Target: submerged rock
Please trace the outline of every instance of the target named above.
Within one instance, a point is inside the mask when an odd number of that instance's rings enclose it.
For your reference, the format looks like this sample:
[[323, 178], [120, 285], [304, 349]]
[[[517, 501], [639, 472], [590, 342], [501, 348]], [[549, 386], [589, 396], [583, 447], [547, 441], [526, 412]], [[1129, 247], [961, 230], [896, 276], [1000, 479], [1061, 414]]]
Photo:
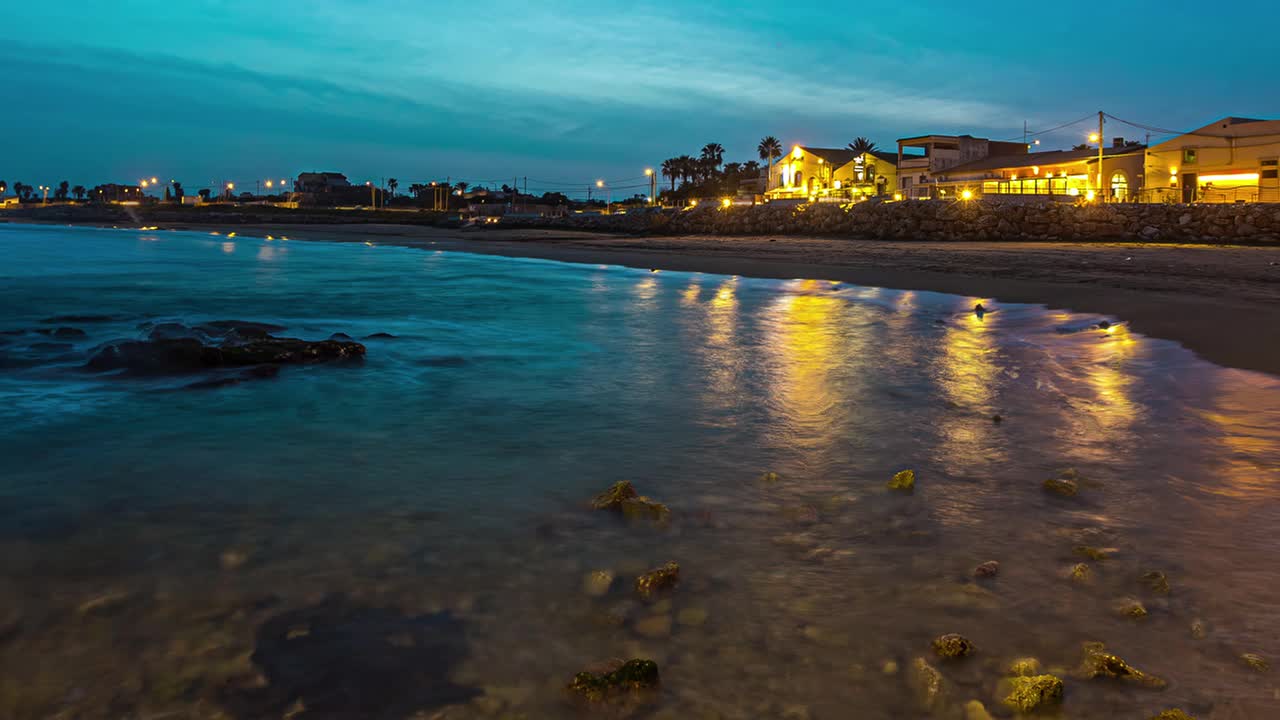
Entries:
[[1064, 687], [1062, 680], [1052, 675], [1045, 674], [1036, 676], [1023, 676], [1011, 678], [1007, 682], [1007, 693], [1002, 701], [1007, 706], [1019, 712], [1031, 712], [1043, 707], [1061, 702]]
[[135, 340], [117, 341], [103, 346], [91, 357], [86, 366], [90, 370], [100, 371], [121, 370], [135, 374], [157, 374], [190, 372], [214, 368], [259, 365], [300, 364], [364, 358], [366, 348], [359, 343], [328, 340], [322, 341], [309, 341], [293, 338], [263, 338], [239, 344], [206, 344], [199, 339], [177, 337], [141, 341]]
[[1054, 494], [1065, 497], [1072, 497], [1078, 494], [1079, 488], [1077, 481], [1067, 478], [1051, 478], [1043, 481], [1043, 488], [1047, 491]]
[[940, 657], [950, 659], [960, 658], [970, 655], [975, 649], [973, 643], [963, 636], [955, 633], [951, 633], [940, 636], [932, 641], [932, 646], [936, 654]]
[[1201, 619], [1198, 618], [1193, 620], [1190, 626], [1190, 632], [1193, 639], [1199, 640], [1207, 637], [1208, 631], [1205, 622]]
[[1117, 613], [1132, 618], [1141, 618], [1147, 616], [1148, 612], [1143, 603], [1135, 598], [1124, 598], [1117, 602], [1115, 608]]
[[895, 474], [888, 484], [888, 489], [911, 493], [914, 489], [916, 478], [914, 470], [908, 469], [899, 472]]
[[575, 700], [591, 705], [605, 704], [614, 705], [630, 705], [637, 702], [642, 703], [648, 700], [647, 694], [656, 689], [660, 684], [659, 668], [654, 661], [645, 659], [632, 659], [622, 663], [615, 663], [613, 669], [598, 673], [587, 671], [579, 672], [567, 686], [567, 690]]
[[1035, 676], [1041, 674], [1041, 663], [1037, 658], [1031, 657], [1024, 657], [1013, 660], [1008, 667], [1007, 671], [1010, 676]]
[[1269, 664], [1263, 656], [1253, 653], [1245, 653], [1240, 656], [1241, 660], [1249, 667], [1254, 670], [1259, 672], [1263, 672], [1269, 670]]
[[679, 583], [679, 565], [672, 560], [661, 567], [645, 573], [636, 578], [635, 588], [640, 597], [646, 600], [651, 599], [659, 593], [673, 588]]
[[944, 690], [944, 683], [941, 673], [935, 668], [923, 657], [917, 657], [912, 661], [909, 674], [909, 681], [916, 695], [918, 702], [923, 709], [932, 710], [942, 705]]
[[585, 594], [592, 597], [602, 597], [607, 594], [615, 579], [614, 573], [609, 569], [592, 571], [583, 578], [583, 589]]
[[1152, 591], [1161, 594], [1167, 594], [1171, 592], [1171, 587], [1165, 573], [1158, 571], [1150, 571], [1141, 575], [1141, 580], [1144, 585]]
[[1078, 563], [1070, 569], [1070, 577], [1073, 582], [1085, 583], [1090, 581], [1092, 576], [1092, 570], [1087, 563]]
[[1165, 710], [1149, 718], [1148, 720], [1196, 720], [1194, 717], [1179, 709], [1174, 708]]
[[224, 702], [233, 717], [249, 720], [280, 716], [288, 709], [296, 706], [295, 720], [346, 717], [407, 717], [419, 712], [471, 700], [481, 694], [477, 689], [454, 684], [448, 676], [467, 654], [462, 625], [447, 613], [409, 616], [397, 609], [357, 606], [340, 597], [331, 597], [318, 605], [283, 613], [265, 621], [256, 633], [256, 648], [251, 657], [264, 679], [258, 686], [229, 690]]
[[629, 481], [619, 481], [604, 492], [594, 498], [591, 504], [593, 509], [614, 511], [633, 521], [649, 521], [659, 525], [667, 524], [670, 517], [670, 509], [665, 505], [644, 496], [640, 496]]
[[1103, 643], [1086, 643], [1084, 647], [1085, 657], [1079, 674], [1086, 679], [1103, 678], [1119, 679], [1136, 683], [1150, 688], [1163, 688], [1168, 684], [1161, 678], [1143, 672], [1133, 667], [1116, 655], [1107, 652]]
[[973, 571], [973, 576], [980, 578], [989, 578], [998, 575], [1000, 565], [998, 561], [992, 560], [981, 563]]
[[964, 705], [964, 720], [994, 720], [992, 715], [988, 712], [984, 704], [980, 701], [975, 699], [968, 702]]
[[761, 475], [761, 481], [767, 484], [773, 484], [778, 482], [781, 480], [781, 476], [775, 472], [766, 472]]

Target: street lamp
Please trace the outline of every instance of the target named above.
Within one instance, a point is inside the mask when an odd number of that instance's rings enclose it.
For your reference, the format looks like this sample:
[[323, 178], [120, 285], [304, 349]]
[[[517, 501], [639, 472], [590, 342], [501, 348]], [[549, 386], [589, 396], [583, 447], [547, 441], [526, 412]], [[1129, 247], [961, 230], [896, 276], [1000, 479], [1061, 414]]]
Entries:
[[611, 187], [608, 187], [604, 180], [597, 180], [596, 186], [599, 188], [605, 188], [607, 192], [607, 201], [605, 214], [610, 214], [611, 202]]
[[657, 197], [656, 184], [657, 178], [655, 172], [652, 168], [645, 168], [645, 175], [650, 179], [650, 205], [656, 203], [656, 195]]

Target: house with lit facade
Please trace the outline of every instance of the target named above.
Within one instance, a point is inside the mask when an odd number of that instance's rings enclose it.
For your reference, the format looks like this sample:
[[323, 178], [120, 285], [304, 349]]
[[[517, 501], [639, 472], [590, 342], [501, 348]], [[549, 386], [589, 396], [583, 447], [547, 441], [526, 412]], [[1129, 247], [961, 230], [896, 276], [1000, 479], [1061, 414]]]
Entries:
[[1092, 199], [1100, 195], [1107, 201], [1124, 202], [1138, 200], [1141, 195], [1145, 146], [1127, 142], [1122, 138], [1115, 138], [1111, 146], [1102, 149], [1102, 171], [1105, 187], [1103, 193], [1098, 190], [1098, 148], [1094, 147], [1071, 150], [996, 155], [947, 168], [933, 175], [931, 190], [940, 198], [956, 197], [986, 197], [1056, 199], [1068, 200], [1080, 197]]
[[784, 157], [770, 168], [766, 197], [771, 200], [800, 199], [816, 201], [850, 202], [871, 197], [890, 195], [897, 190], [896, 154], [877, 151], [859, 152], [846, 148], [817, 148], [797, 145]]
[[945, 171], [957, 166], [993, 157], [1015, 156], [1027, 153], [1028, 147], [1025, 143], [997, 141], [966, 135], [927, 135], [915, 137], [899, 139], [896, 163], [899, 191], [906, 199], [928, 199], [941, 196], [935, 185], [936, 178]]
[[1146, 150], [1144, 168], [1146, 183], [1143, 199], [1149, 202], [1191, 203], [1280, 202], [1280, 120], [1262, 120], [1234, 117], [1227, 117], [1203, 127], [1150, 147]]

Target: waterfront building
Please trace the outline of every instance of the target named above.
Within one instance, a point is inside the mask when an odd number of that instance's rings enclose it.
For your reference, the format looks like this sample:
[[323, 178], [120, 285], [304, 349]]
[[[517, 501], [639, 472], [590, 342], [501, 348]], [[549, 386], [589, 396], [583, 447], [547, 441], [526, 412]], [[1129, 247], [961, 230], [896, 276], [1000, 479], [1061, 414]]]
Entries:
[[[1073, 150], [1052, 151], [991, 156], [951, 167], [934, 174], [931, 190], [939, 197], [962, 197], [967, 190], [970, 197], [1000, 197], [1027, 196], [1068, 200], [1078, 197], [1097, 197], [1098, 151], [1096, 147]], [[1145, 146], [1115, 137], [1111, 146], [1103, 150], [1103, 176], [1107, 191], [1101, 194], [1109, 201], [1137, 201], [1141, 196]]]
[[1280, 120], [1262, 120], [1234, 117], [1227, 117], [1148, 148], [1145, 155], [1146, 188], [1142, 199], [1151, 202], [1191, 203], [1280, 202]]
[[945, 171], [957, 166], [992, 157], [1026, 155], [1028, 148], [1025, 143], [996, 141], [967, 135], [933, 135], [899, 139], [896, 166], [898, 177], [898, 190], [906, 199], [929, 199], [939, 195], [938, 188], [934, 187], [937, 177]]
[[859, 152], [846, 148], [821, 148], [796, 145], [789, 154], [773, 165], [770, 172], [767, 195], [770, 200], [789, 199], [847, 202], [878, 196], [890, 195], [897, 190], [896, 154], [878, 151]]

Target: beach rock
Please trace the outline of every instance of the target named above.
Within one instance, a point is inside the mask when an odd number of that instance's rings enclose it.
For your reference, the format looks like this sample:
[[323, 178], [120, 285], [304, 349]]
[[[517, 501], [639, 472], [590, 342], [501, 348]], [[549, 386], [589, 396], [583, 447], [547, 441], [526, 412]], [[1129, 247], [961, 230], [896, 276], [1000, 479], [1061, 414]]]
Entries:
[[1079, 493], [1079, 486], [1076, 480], [1067, 478], [1053, 478], [1043, 481], [1043, 488], [1047, 491], [1054, 494], [1065, 497], [1073, 497]]
[[575, 701], [591, 706], [606, 705], [618, 710], [623, 710], [650, 702], [652, 693], [661, 683], [657, 664], [649, 659], [632, 659], [625, 662], [609, 664], [611, 668], [600, 672], [583, 671], [574, 676], [566, 689]]
[[939, 708], [942, 704], [945, 689], [943, 678], [940, 672], [935, 668], [923, 657], [917, 657], [911, 663], [908, 680], [916, 696], [917, 701], [922, 708], [929, 711]]
[[1198, 618], [1193, 620], [1190, 626], [1190, 633], [1192, 638], [1198, 640], [1204, 639], [1208, 633], [1206, 623], [1201, 619]]
[[383, 332], [377, 332], [379, 333], [374, 333], [367, 336], [363, 339], [369, 340], [373, 339], [377, 340], [390, 339], [397, 339], [397, 336], [389, 333]]
[[1007, 693], [1002, 700], [1003, 704], [1016, 711], [1026, 713], [1032, 712], [1044, 707], [1061, 702], [1064, 687], [1062, 680], [1052, 675], [1043, 675], [1011, 678], [1007, 682]]
[[936, 637], [932, 643], [933, 650], [940, 658], [955, 659], [967, 656], [973, 653], [975, 647], [971, 641], [959, 634], [951, 633]]
[[1162, 711], [1156, 715], [1150, 716], [1149, 720], [1197, 720], [1193, 717], [1180, 709], [1173, 708]]
[[1121, 615], [1132, 618], [1140, 618], [1148, 616], [1148, 612], [1143, 603], [1135, 598], [1124, 598], [1116, 602], [1115, 608], [1116, 612]]
[[1263, 656], [1253, 653], [1240, 654], [1240, 659], [1249, 667], [1254, 670], [1260, 672], [1266, 672], [1269, 668], [1269, 663]]
[[637, 634], [650, 639], [664, 639], [671, 635], [673, 624], [671, 614], [656, 614], [641, 619], [636, 622], [634, 628]]
[[670, 509], [665, 505], [644, 496], [629, 498], [620, 503], [619, 508], [623, 516], [629, 521], [648, 521], [660, 526], [668, 523], [670, 518]]
[[1013, 660], [1006, 669], [1009, 676], [1033, 676], [1041, 674], [1041, 663], [1037, 658], [1031, 657], [1024, 657]]
[[967, 702], [964, 706], [964, 720], [994, 720], [993, 716], [988, 712], [984, 704], [980, 701], [975, 699]]
[[355, 339], [345, 333], [339, 332], [338, 333], [334, 333], [327, 339], [338, 341], [351, 341]]
[[1171, 590], [1167, 577], [1163, 572], [1157, 571], [1150, 571], [1141, 575], [1141, 582], [1149, 589], [1153, 592], [1161, 594], [1169, 594]]
[[233, 718], [249, 720], [280, 716], [287, 707], [301, 706], [294, 720], [348, 717], [406, 717], [438, 708], [470, 701], [482, 693], [477, 689], [456, 684], [449, 678], [456, 666], [466, 657], [467, 649], [462, 624], [447, 613], [412, 616], [396, 608], [380, 608], [355, 605], [338, 595], [311, 606], [284, 612], [265, 621], [256, 632], [256, 646], [250, 658], [263, 678], [256, 686], [229, 689], [222, 702]]
[[676, 562], [672, 561], [660, 567], [645, 573], [636, 578], [635, 585], [636, 591], [642, 599], [649, 600], [653, 598], [659, 593], [670, 590], [678, 584], [680, 568]]
[[607, 594], [615, 579], [615, 574], [610, 570], [598, 570], [587, 573], [583, 580], [583, 589], [584, 593], [591, 597], [602, 597]]
[[1079, 673], [1084, 679], [1105, 678], [1118, 679], [1135, 683], [1150, 688], [1162, 688], [1167, 685], [1166, 681], [1156, 676], [1145, 673], [1133, 667], [1116, 655], [1107, 652], [1103, 643], [1085, 643], [1084, 648], [1085, 656]]
[[973, 570], [973, 575], [978, 578], [988, 578], [995, 577], [999, 571], [999, 562], [994, 560], [981, 563]]
[[621, 512], [622, 501], [639, 497], [632, 484], [628, 481], [618, 481], [606, 491], [596, 496], [591, 505], [594, 510], [615, 510]]
[[269, 338], [238, 345], [207, 345], [195, 338], [173, 338], [144, 341], [117, 341], [103, 346], [89, 359], [86, 368], [97, 371], [123, 370], [132, 374], [158, 374], [190, 372], [213, 368], [271, 364], [299, 364], [364, 358], [365, 346], [353, 342], [325, 341], [314, 342], [291, 338]]
[[908, 493], [912, 493], [914, 489], [916, 478], [914, 470], [908, 469], [899, 472], [895, 474], [888, 484], [888, 488], [892, 490], [896, 490]]

